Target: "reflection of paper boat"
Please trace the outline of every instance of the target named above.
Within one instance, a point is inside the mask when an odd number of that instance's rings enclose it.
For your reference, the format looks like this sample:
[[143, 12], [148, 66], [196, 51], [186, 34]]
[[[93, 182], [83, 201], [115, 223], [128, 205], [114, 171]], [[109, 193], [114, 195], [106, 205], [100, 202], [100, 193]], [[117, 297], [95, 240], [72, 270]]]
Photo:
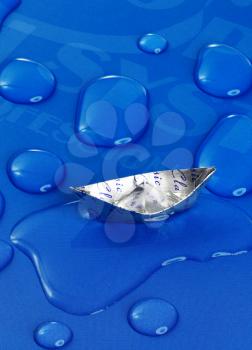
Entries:
[[144, 221], [160, 221], [179, 211], [185, 210], [192, 206], [197, 196], [198, 191], [202, 186], [215, 171], [215, 168], [199, 168], [191, 169], [159, 171], [150, 173], [146, 173], [97, 183], [81, 187], [72, 187], [71, 189], [84, 199], [83, 206], [85, 215], [105, 219], [111, 218], [114, 221], [123, 221], [133, 214], [136, 219]]

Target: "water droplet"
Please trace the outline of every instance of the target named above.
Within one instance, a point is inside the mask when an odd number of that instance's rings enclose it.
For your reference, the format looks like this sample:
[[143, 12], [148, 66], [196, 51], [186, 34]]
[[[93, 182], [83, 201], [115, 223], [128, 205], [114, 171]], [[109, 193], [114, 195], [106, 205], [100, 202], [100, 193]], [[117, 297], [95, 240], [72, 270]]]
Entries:
[[145, 335], [152, 336], [158, 336], [166, 334], [169, 331], [176, 325], [178, 317], [177, 311], [173, 305], [166, 301], [161, 299], [149, 299], [143, 301], [137, 302], [131, 309], [128, 316], [130, 325], [138, 332]]
[[48, 322], [42, 324], [35, 330], [34, 337], [38, 345], [47, 349], [55, 349], [60, 348], [68, 344], [72, 339], [72, 332], [69, 327], [64, 324], [57, 322]]
[[16, 155], [9, 161], [8, 168], [8, 174], [13, 184], [18, 188], [24, 191], [31, 193], [45, 193], [50, 191], [56, 188], [62, 181], [64, 177], [64, 169], [62, 161], [53, 153], [42, 150], [34, 149], [30, 149]]
[[0, 217], [3, 215], [5, 207], [5, 200], [1, 192], [0, 193]]
[[213, 192], [219, 195], [231, 197], [235, 196], [236, 197], [241, 196], [252, 190], [252, 133], [252, 120], [250, 117], [243, 115], [230, 115], [230, 116], [223, 118], [213, 129], [200, 147], [196, 161], [197, 166], [202, 167], [213, 165], [216, 167], [217, 171], [207, 183], [207, 188]]
[[0, 271], [4, 269], [11, 261], [13, 257], [14, 252], [12, 246], [9, 245], [9, 244], [2, 241], [0, 241]]
[[3, 97], [8, 100], [15, 103], [37, 103], [48, 98], [48, 97], [52, 95], [56, 85], [56, 81], [54, 76], [48, 68], [37, 62], [28, 59], [18, 58], [9, 62], [2, 70], [0, 74], [0, 92]]
[[98, 146], [111, 147], [118, 145], [123, 145], [137, 140], [142, 135], [146, 128], [148, 123], [149, 117], [147, 106], [147, 91], [141, 84], [134, 80], [126, 77], [118, 76], [105, 76], [92, 83], [81, 93], [77, 115], [76, 128], [77, 136], [85, 143]]
[[219, 97], [233, 97], [244, 93], [252, 86], [252, 66], [250, 60], [238, 50], [230, 46], [222, 44], [211, 44], [202, 49], [199, 55], [195, 72], [195, 80], [197, 84], [201, 89], [210, 94]]
[[159, 54], [163, 52], [167, 49], [168, 45], [167, 40], [162, 36], [158, 34], [149, 33], [141, 37], [138, 43], [139, 46], [141, 50], [148, 53]]
[[2, 0], [0, 3], [0, 24], [2, 24], [6, 17], [21, 3], [21, 0]]

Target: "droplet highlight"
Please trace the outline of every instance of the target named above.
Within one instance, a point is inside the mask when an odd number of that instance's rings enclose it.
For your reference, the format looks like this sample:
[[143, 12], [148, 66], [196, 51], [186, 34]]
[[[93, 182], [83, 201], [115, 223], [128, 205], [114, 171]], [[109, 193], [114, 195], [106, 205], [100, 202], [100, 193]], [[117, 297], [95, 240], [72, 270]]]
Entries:
[[29, 104], [40, 102], [50, 97], [54, 91], [56, 86], [56, 79], [50, 70], [42, 64], [32, 60], [24, 58], [18, 58], [9, 62], [2, 70], [0, 74], [0, 94], [6, 99], [14, 103]]
[[197, 166], [202, 167], [213, 165], [217, 168], [216, 172], [206, 185], [209, 190], [221, 196], [234, 197], [239, 197], [244, 195], [252, 190], [252, 119], [245, 115], [231, 115], [222, 119], [213, 129], [203, 143], [200, 148], [197, 155], [196, 162]]
[[88, 144], [105, 147], [110, 147], [124, 145], [137, 140], [144, 132], [147, 126], [149, 119], [147, 90], [141, 84], [133, 79], [121, 76], [105, 76], [92, 83], [82, 92], [80, 96], [75, 127], [78, 138], [82, 141]]
[[252, 65], [250, 60], [241, 52], [235, 48], [224, 44], [210, 44], [202, 49], [199, 54], [195, 71], [195, 80], [199, 88], [211, 95], [218, 97], [236, 97], [246, 92], [252, 85]]
[[49, 192], [53, 190], [63, 181], [64, 177], [64, 168], [62, 160], [58, 156], [53, 153], [47, 151], [36, 149], [30, 149], [16, 155], [9, 161], [8, 168], [8, 174], [10, 179], [15, 186], [21, 190], [30, 193], [45, 193]]
[[71, 329], [66, 325], [62, 323], [58, 322], [48, 322], [42, 324], [35, 330], [34, 335], [35, 340], [38, 345], [44, 348], [49, 349], [55, 349], [62, 348], [66, 345], [69, 344], [72, 339], [73, 335]]
[[140, 49], [145, 52], [154, 54], [158, 54], [157, 55], [163, 52], [167, 49], [168, 45], [166, 38], [165, 38], [161, 35], [153, 33], [148, 33], [140, 38], [138, 44]]
[[6, 267], [7, 267], [12, 260], [14, 253], [12, 246], [9, 245], [9, 244], [2, 241], [0, 241], [0, 271], [1, 271]]
[[144, 335], [151, 336], [160, 336], [165, 334], [172, 330], [176, 324], [178, 319], [178, 314], [176, 309], [173, 305], [166, 301], [161, 299], [149, 299], [147, 300], [139, 301], [133, 306], [129, 312], [128, 318], [130, 324], [134, 330]]

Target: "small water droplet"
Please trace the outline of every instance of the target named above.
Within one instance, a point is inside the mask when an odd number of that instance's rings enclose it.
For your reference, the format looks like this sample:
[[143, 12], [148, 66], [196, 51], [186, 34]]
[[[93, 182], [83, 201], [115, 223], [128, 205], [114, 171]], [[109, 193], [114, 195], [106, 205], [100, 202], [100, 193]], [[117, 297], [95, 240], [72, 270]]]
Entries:
[[121, 76], [105, 76], [92, 83], [81, 93], [77, 115], [76, 125], [75, 127], [78, 138], [85, 143], [98, 146], [109, 147], [126, 144], [137, 140], [144, 132], [147, 126], [149, 119], [149, 113], [147, 107], [147, 90], [138, 82], [129, 78]]
[[167, 49], [168, 45], [167, 41], [163, 36], [158, 34], [148, 33], [140, 38], [138, 44], [141, 50], [145, 52], [155, 54], [159, 54], [163, 52]]
[[8, 174], [13, 184], [18, 188], [24, 191], [31, 193], [45, 193], [50, 191], [56, 188], [62, 181], [64, 177], [64, 169], [62, 161], [53, 153], [42, 150], [29, 149], [19, 154], [14, 156], [9, 162], [8, 167]]
[[44, 348], [49, 349], [55, 349], [63, 347], [69, 343], [72, 339], [73, 334], [70, 328], [64, 324], [57, 322], [48, 322], [42, 324], [35, 330], [34, 335], [35, 340], [38, 345]]
[[252, 191], [252, 118], [245, 115], [230, 115], [220, 120], [207, 137], [201, 146], [197, 155], [196, 162], [196, 166], [202, 167], [215, 166], [217, 170], [215, 174], [210, 178], [206, 185], [209, 190], [219, 195], [229, 197], [238, 197]]
[[32, 60], [20, 58], [18, 58], [11, 61], [4, 67], [0, 73], [0, 94], [6, 99], [15, 103], [37, 103], [51, 96], [56, 86], [56, 81], [54, 76], [48, 68], [41, 64]]
[[128, 317], [129, 318], [129, 322], [133, 329], [142, 334], [150, 336], [158, 336], [166, 334], [169, 331], [176, 325], [178, 319], [178, 315], [177, 311], [173, 305], [166, 301], [161, 299], [146, 299], [138, 302], [130, 309]]
[[201, 50], [198, 58], [195, 73], [195, 80], [198, 86], [205, 92], [218, 97], [234, 97], [246, 92], [252, 85], [252, 65], [249, 59], [245, 55], [235, 48], [224, 44], [210, 44]]
[[0, 241], [0, 271], [4, 269], [11, 261], [13, 257], [14, 252], [12, 246], [9, 245], [9, 244], [2, 241]]

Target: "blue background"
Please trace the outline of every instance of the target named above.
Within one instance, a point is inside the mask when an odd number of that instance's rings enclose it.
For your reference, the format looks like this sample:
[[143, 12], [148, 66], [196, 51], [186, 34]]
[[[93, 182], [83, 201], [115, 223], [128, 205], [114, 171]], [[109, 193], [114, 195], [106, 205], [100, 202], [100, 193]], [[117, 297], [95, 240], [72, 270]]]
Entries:
[[[198, 52], [203, 45], [213, 42], [221, 42], [234, 46], [252, 59], [252, 0], [195, 1], [171, 0], [86, 1], [47, 0], [41, 1], [23, 0], [21, 5], [6, 19], [0, 33], [0, 61], [2, 66], [9, 58], [23, 57], [33, 59], [45, 64], [55, 74], [58, 84], [56, 92], [48, 101], [35, 105], [16, 105], [0, 99], [0, 188], [6, 202], [5, 212], [0, 222], [1, 239], [9, 242], [12, 229], [24, 216], [53, 205], [70, 202], [76, 198], [66, 189], [69, 185], [84, 184], [136, 173], [173, 168], [183, 168], [192, 166], [197, 150], [217, 121], [228, 114], [243, 113], [251, 116], [252, 91], [238, 98], [224, 100], [209, 96], [198, 89], [193, 82], [193, 72]], [[227, 208], [233, 204], [237, 210], [237, 217], [246, 215], [246, 223], [233, 230], [231, 225], [233, 218], [226, 215], [224, 225], [221, 212], [216, 217], [216, 224], [209, 231], [205, 228], [209, 244], [203, 245], [199, 235], [188, 243], [188, 256], [192, 250], [194, 259], [159, 269], [162, 260], [154, 259], [156, 250], [152, 251], [153, 264], [147, 258], [137, 262], [128, 254], [126, 258], [127, 282], [132, 280], [138, 265], [148, 263], [150, 267], [145, 279], [139, 277], [140, 285], [101, 313], [93, 316], [75, 316], [51, 305], [46, 298], [32, 263], [23, 253], [16, 249], [13, 261], [0, 275], [0, 337], [1, 349], [11, 350], [18, 349], [32, 350], [40, 348], [33, 341], [33, 330], [41, 323], [47, 321], [60, 321], [65, 323], [73, 330], [73, 340], [67, 348], [75, 350], [80, 349], [100, 350], [197, 349], [250, 349], [252, 345], [251, 327], [252, 311], [251, 297], [252, 289], [252, 261], [251, 254], [209, 259], [213, 252], [222, 250], [236, 252], [242, 249], [249, 251], [251, 246], [252, 194], [226, 201]], [[148, 89], [150, 96], [151, 121], [148, 130], [138, 143], [120, 148], [108, 149], [96, 148], [80, 144], [73, 134], [76, 111], [79, 92], [90, 80], [108, 74], [125, 75], [138, 80]], [[6, 172], [8, 160], [16, 153], [28, 148], [40, 148], [55, 152], [66, 163], [67, 177], [61, 188], [51, 193], [40, 195], [33, 195], [20, 191], [11, 184]], [[179, 315], [178, 324], [170, 334], [157, 338], [146, 337], [133, 331], [127, 321], [128, 310], [137, 301], [147, 297], [159, 297], [167, 300], [177, 307]], [[136, 44], [139, 37], [148, 32], [157, 32], [164, 35], [170, 44], [168, 50], [159, 56], [145, 54], [138, 49]], [[120, 265], [116, 260], [95, 265], [85, 277], [89, 282], [101, 270], [109, 275], [113, 271], [111, 290], [121, 274]], [[176, 244], [175, 252], [167, 250], [167, 259], [184, 254], [184, 239], [176, 235], [171, 238]], [[174, 117], [174, 124], [166, 126], [164, 115], [169, 111]], [[91, 297], [93, 291], [87, 287], [86, 294]], [[183, 235], [190, 234], [190, 226], [187, 231], [183, 228]], [[209, 226], [207, 220], [202, 220], [201, 225]], [[96, 293], [103, 293], [98, 284]], [[215, 238], [211, 246], [211, 233]], [[50, 236], [47, 243], [50, 247]]]

